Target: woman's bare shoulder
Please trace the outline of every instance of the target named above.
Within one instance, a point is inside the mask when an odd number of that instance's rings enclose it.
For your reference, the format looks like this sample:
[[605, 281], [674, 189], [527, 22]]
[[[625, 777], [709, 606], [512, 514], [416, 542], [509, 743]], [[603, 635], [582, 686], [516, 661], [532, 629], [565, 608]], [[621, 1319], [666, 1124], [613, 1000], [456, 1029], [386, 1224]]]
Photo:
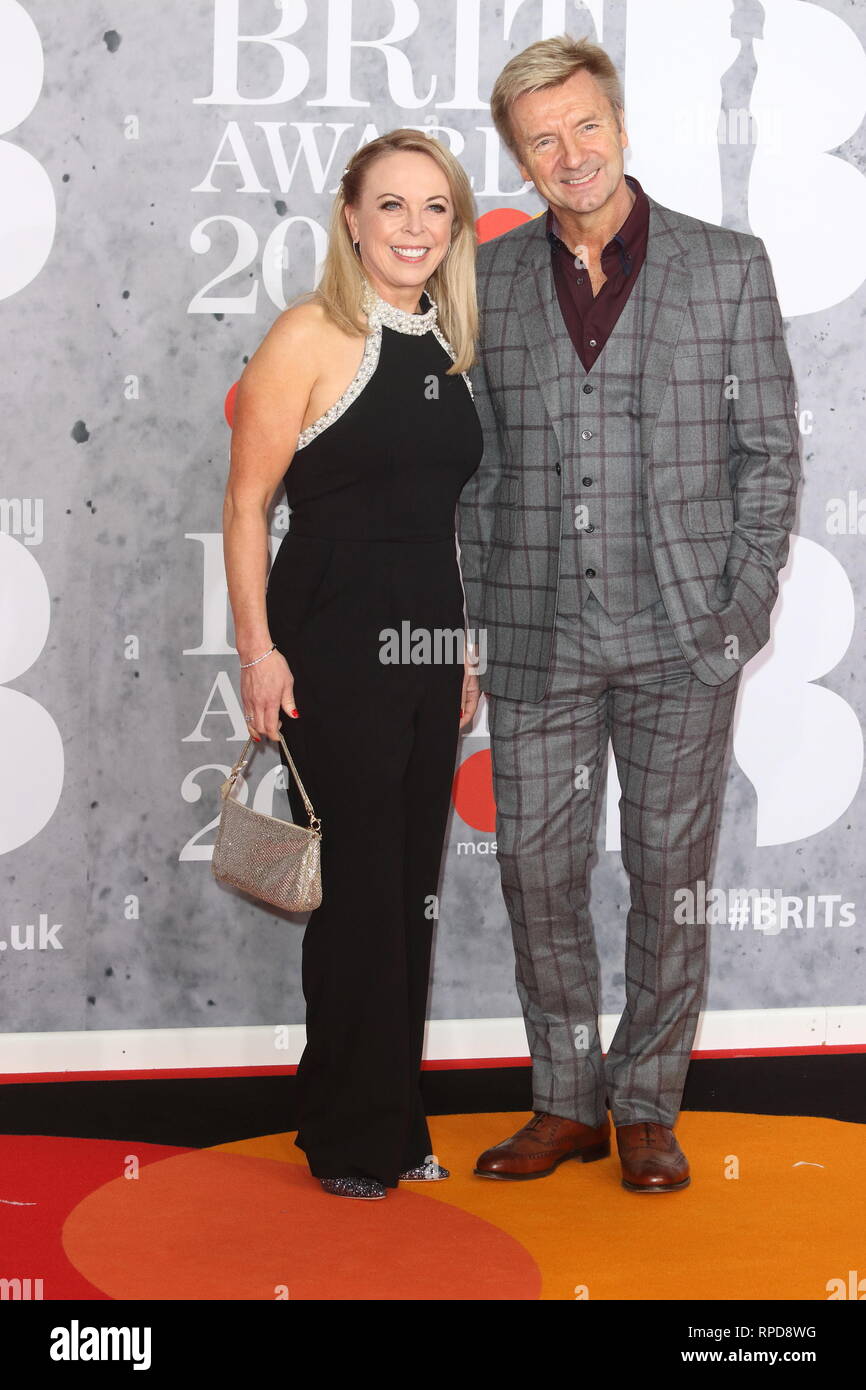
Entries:
[[323, 303], [312, 297], [308, 297], [286, 308], [275, 320], [271, 330], [282, 336], [301, 338], [327, 331], [336, 327], [332, 322]]
[[334, 323], [323, 304], [313, 297], [286, 308], [273, 323], [248, 364], [248, 370], [255, 362], [255, 369], [266, 370], [270, 367], [279, 370], [289, 361], [314, 375], [318, 364], [327, 359], [338, 344], [347, 342], [347, 335]]
[[338, 340], [346, 341], [349, 336], [331, 317], [324, 303], [311, 296], [291, 306], [282, 312], [272, 325], [271, 332], [280, 340], [288, 343], [309, 344], [325, 341], [330, 344]]

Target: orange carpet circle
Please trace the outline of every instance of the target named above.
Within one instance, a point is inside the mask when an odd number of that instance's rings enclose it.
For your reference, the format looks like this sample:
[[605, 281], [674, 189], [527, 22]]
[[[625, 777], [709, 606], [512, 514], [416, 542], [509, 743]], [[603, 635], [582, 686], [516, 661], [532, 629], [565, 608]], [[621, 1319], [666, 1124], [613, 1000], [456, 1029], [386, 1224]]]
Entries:
[[615, 1143], [610, 1158], [587, 1165], [568, 1160], [544, 1180], [515, 1183], [487, 1181], [471, 1173], [477, 1153], [513, 1133], [530, 1116], [512, 1113], [432, 1117], [430, 1123], [437, 1159], [453, 1172], [449, 1181], [390, 1191], [384, 1202], [360, 1203], [324, 1195], [288, 1134], [277, 1134], [146, 1160], [135, 1179], [113, 1178], [81, 1198], [62, 1226], [65, 1255], [82, 1277], [114, 1299], [522, 1300], [821, 1300], [860, 1297], [866, 1289], [866, 1200], [862, 1178], [866, 1157], [866, 1126], [827, 1119], [728, 1113], [684, 1112], [676, 1131], [691, 1164], [692, 1185], [679, 1193], [640, 1195], [622, 1189]]
[[542, 1277], [532, 1257], [514, 1237], [480, 1217], [403, 1187], [374, 1203], [331, 1197], [299, 1164], [234, 1152], [206, 1150], [178, 1155], [140, 1168], [136, 1177], [119, 1177], [95, 1190], [70, 1213], [62, 1230], [65, 1255], [83, 1276], [114, 1299], [135, 1300], [407, 1300], [537, 1300]]

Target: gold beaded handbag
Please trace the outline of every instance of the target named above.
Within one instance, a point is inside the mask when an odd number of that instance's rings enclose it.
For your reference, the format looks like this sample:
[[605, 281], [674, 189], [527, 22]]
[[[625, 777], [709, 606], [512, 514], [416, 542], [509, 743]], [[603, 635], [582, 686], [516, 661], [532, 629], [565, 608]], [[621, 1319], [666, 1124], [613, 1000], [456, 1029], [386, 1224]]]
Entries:
[[253, 741], [250, 737], [220, 791], [223, 802], [212, 860], [212, 870], [216, 878], [287, 911], [306, 912], [318, 907], [322, 899], [320, 861], [321, 821], [315, 814], [284, 739], [280, 732], [279, 738], [308, 813], [309, 828], [262, 813], [242, 804], [232, 793]]

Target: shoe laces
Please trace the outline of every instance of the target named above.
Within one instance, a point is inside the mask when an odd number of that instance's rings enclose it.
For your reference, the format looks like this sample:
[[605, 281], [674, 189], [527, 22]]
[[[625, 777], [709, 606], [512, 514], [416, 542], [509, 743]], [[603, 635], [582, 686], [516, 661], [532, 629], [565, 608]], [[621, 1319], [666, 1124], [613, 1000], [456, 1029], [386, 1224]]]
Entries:
[[640, 1136], [640, 1143], [646, 1146], [654, 1146], [655, 1142], [655, 1131], [656, 1125], [652, 1122], [643, 1122], [642, 1132]]

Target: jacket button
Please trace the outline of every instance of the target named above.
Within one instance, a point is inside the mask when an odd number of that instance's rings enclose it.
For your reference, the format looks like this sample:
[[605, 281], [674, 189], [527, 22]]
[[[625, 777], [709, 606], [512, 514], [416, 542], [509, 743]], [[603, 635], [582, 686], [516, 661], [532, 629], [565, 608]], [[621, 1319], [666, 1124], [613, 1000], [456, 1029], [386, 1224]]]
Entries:
[[593, 568], [586, 568], [585, 573], [586, 577], [591, 578], [596, 577], [596, 570]]
[[593, 482], [592, 478], [588, 476], [584, 476], [581, 481], [583, 486], [587, 487], [591, 486]]
[[581, 432], [581, 439], [586, 440], [592, 439], [593, 435], [591, 430], [585, 430]]
[[591, 384], [584, 384], [583, 389], [582, 387], [584, 393], [589, 394], [593, 392], [594, 388]]
[[561, 473], [561, 466], [559, 462], [558, 461], [555, 465], [555, 470], [558, 475], [562, 474]]
[[596, 528], [595, 528], [594, 524], [590, 523], [584, 528], [585, 532], [589, 533], [594, 532]]

